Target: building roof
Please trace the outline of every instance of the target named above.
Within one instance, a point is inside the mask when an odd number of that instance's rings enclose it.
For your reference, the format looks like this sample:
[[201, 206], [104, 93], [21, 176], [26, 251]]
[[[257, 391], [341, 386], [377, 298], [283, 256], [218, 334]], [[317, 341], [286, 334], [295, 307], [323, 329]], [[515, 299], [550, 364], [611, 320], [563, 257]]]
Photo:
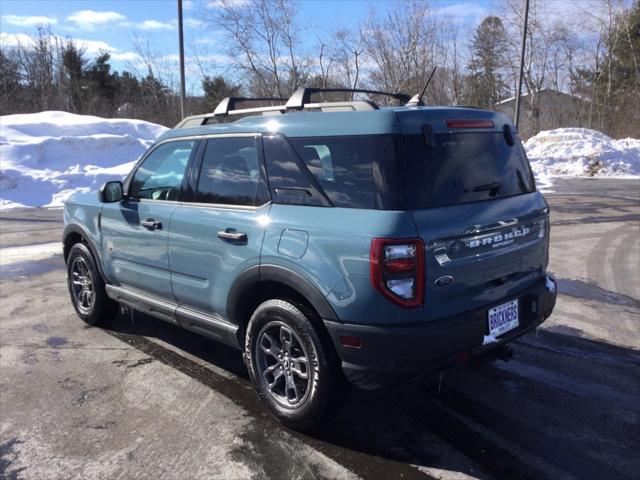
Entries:
[[[535, 93], [540, 94], [550, 94], [569, 97], [577, 99], [582, 100], [580, 97], [565, 93], [554, 89], [548, 88], [542, 88]], [[515, 101], [515, 96], [499, 101], [494, 105], [502, 105], [510, 103]], [[521, 94], [521, 99], [530, 95], [530, 93], [528, 92]]]

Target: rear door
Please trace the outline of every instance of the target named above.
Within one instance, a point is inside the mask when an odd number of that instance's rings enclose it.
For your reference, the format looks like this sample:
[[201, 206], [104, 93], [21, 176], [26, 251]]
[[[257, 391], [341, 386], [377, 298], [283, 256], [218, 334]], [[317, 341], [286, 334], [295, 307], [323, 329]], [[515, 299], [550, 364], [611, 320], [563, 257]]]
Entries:
[[134, 287], [172, 300], [167, 244], [170, 219], [180, 197], [187, 166], [196, 149], [197, 140], [175, 140], [160, 144], [138, 165], [130, 183], [127, 197], [120, 202], [103, 204], [101, 218], [102, 252], [108, 277], [116, 284]]
[[535, 190], [534, 180], [523, 149], [514, 132], [495, 128], [463, 128], [403, 136], [406, 173], [407, 199], [419, 233], [426, 245], [425, 320], [432, 320], [487, 306], [503, 301], [542, 276], [547, 264], [547, 205], [542, 195]]
[[258, 265], [270, 206], [270, 196], [262, 156], [260, 136], [251, 134], [243, 134], [208, 138], [200, 165], [194, 168], [195, 176], [192, 180], [193, 198], [177, 207], [173, 214], [169, 234], [169, 258], [174, 296], [179, 303], [193, 309], [223, 317], [227, 317], [226, 306], [227, 295], [232, 283], [243, 270]]

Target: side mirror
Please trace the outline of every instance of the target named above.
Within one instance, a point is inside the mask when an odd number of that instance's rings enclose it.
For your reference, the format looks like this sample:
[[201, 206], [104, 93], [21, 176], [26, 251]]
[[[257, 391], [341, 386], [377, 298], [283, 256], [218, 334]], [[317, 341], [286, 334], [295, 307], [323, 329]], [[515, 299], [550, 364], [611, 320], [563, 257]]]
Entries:
[[99, 191], [99, 198], [100, 202], [107, 203], [111, 203], [118, 202], [123, 199], [123, 185], [121, 181], [109, 181], [102, 186]]

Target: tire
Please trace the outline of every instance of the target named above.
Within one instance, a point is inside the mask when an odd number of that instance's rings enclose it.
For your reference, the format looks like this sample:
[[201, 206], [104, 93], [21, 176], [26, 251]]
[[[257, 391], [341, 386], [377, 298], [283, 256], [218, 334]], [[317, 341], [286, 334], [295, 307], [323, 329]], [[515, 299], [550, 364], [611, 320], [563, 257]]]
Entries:
[[81, 243], [75, 243], [70, 251], [67, 260], [67, 280], [70, 297], [76, 313], [83, 321], [90, 325], [96, 326], [104, 324], [107, 320], [111, 319], [117, 311], [117, 303], [108, 298], [105, 289], [105, 285], [97, 269], [94, 258], [87, 246]]
[[304, 307], [282, 300], [275, 299], [262, 302], [254, 312], [249, 322], [246, 335], [244, 357], [250, 376], [258, 395], [273, 416], [286, 426], [299, 431], [306, 431], [315, 427], [326, 415], [343, 402], [347, 394], [346, 381], [340, 369], [333, 347], [328, 339], [323, 340], [312, 324], [313, 313]]

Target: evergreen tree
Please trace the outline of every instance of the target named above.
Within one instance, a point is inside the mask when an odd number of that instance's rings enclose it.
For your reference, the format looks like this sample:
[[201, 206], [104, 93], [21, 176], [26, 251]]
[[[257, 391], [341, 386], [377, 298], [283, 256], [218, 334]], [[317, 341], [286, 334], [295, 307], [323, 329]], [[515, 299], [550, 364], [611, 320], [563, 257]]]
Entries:
[[227, 82], [222, 76], [219, 75], [212, 78], [207, 75], [202, 81], [202, 88], [204, 92], [204, 105], [205, 111], [213, 111], [220, 101], [226, 97], [237, 96], [240, 94], [240, 85], [233, 85]]
[[19, 64], [13, 55], [9, 52], [6, 53], [0, 48], [0, 109], [2, 115], [14, 113], [15, 106], [19, 104], [19, 100], [22, 96], [23, 89], [20, 81]]
[[108, 52], [101, 52], [87, 71], [87, 78], [89, 82], [89, 89], [94, 100], [94, 111], [105, 111], [111, 113], [115, 110], [115, 100], [117, 89], [117, 85], [114, 76], [110, 71], [111, 67], [109, 63], [110, 55]]
[[139, 104], [140, 103], [141, 89], [139, 80], [131, 73], [124, 70], [120, 76], [116, 71], [114, 78], [117, 84], [117, 88], [116, 103], [118, 115], [131, 118], [135, 118], [137, 112], [142, 110]]
[[142, 105], [141, 116], [146, 120], [158, 123], [168, 122], [175, 123], [173, 120], [176, 112], [173, 112], [173, 105], [171, 105], [171, 97], [175, 96], [160, 78], [156, 77], [150, 69], [146, 77], [140, 82], [141, 102], [137, 102]]
[[468, 66], [470, 74], [467, 80], [467, 86], [466, 101], [470, 104], [485, 108], [493, 108], [496, 103], [507, 96], [509, 91], [507, 82], [505, 80], [504, 71], [507, 65], [506, 56], [507, 52], [506, 31], [500, 18], [493, 16], [488, 16], [481, 23], [472, 37], [472, 56]]
[[87, 62], [84, 56], [84, 50], [79, 48], [70, 40], [62, 47], [62, 60], [67, 93], [68, 107], [69, 111], [79, 113], [83, 113], [85, 108], [86, 100], [86, 83], [86, 74], [85, 70]]

